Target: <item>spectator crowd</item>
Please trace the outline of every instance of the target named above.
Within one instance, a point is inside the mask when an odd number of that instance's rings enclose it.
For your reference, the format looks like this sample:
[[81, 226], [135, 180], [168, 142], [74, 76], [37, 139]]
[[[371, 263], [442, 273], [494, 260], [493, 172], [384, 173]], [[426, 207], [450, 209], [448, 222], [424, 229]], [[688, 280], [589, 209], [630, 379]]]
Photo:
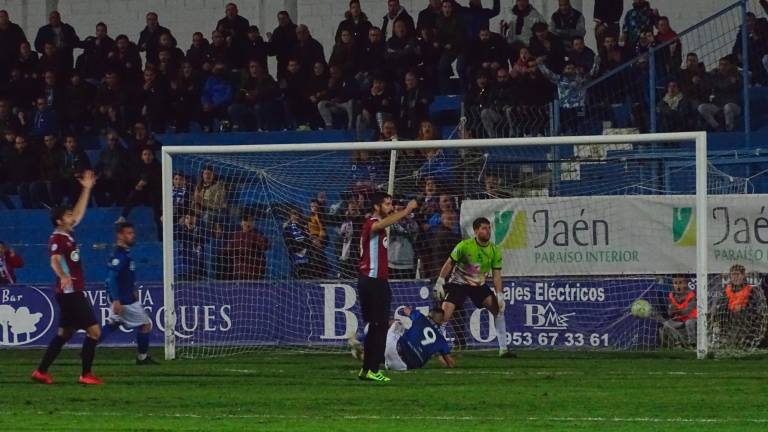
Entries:
[[[100, 206], [122, 206], [121, 221], [138, 205], [153, 208], [160, 238], [162, 177], [156, 155], [161, 145], [155, 134], [188, 132], [198, 126], [204, 131], [252, 131], [344, 128], [355, 131], [359, 139], [439, 139], [439, 127], [430, 120], [429, 106], [437, 95], [462, 94], [472, 136], [484, 137], [535, 135], [545, 133], [551, 103], [557, 100], [564, 133], [579, 134], [586, 106], [604, 106], [629, 100], [639, 114], [649, 91], [627, 91], [622, 82], [647, 75], [653, 62], [659, 83], [667, 88], [657, 104], [663, 130], [694, 128], [701, 124], [713, 130], [733, 129], [741, 110], [740, 40], [735, 41], [734, 54], [720, 59], [717, 69], [707, 72], [695, 53], [686, 53], [669, 19], [644, 0], [635, 0], [626, 14], [621, 1], [595, 0], [594, 16], [596, 47], [586, 46], [585, 16], [564, 0], [550, 17], [543, 17], [531, 0], [485, 1], [428, 0], [421, 11], [407, 11], [398, 0], [388, 0], [385, 17], [367, 17], [359, 0], [351, 0], [339, 22], [332, 47], [320, 45], [306, 25], [294, 23], [286, 11], [277, 14], [277, 26], [269, 33], [252, 24], [230, 2], [211, 33], [195, 32], [186, 51], [179, 47], [173, 31], [161, 25], [160, 16], [150, 11], [137, 38], [122, 34], [113, 38], [104, 22], [96, 24], [94, 34], [83, 38], [55, 10], [31, 42], [5, 10], [0, 13], [0, 203], [11, 209], [18, 205], [9, 196], [16, 195], [23, 208], [43, 208], [74, 201], [80, 191], [76, 175], [89, 168], [99, 173], [94, 202]], [[217, 176], [216, 166], [207, 166], [198, 173], [177, 172], [173, 179], [175, 236], [185, 239], [177, 250], [192, 279], [212, 275], [250, 278], [263, 275], [270, 240], [256, 230], [259, 212], [232, 211], [228, 180]], [[366, 201], [386, 167], [378, 154], [360, 151], [354, 155], [350, 186], [339, 203], [329, 203], [323, 193], [305, 206], [285, 206], [283, 235], [295, 274], [303, 278], [354, 274], [360, 224], [369, 206]], [[398, 167], [407, 178], [414, 170], [419, 172], [408, 190], [422, 202], [419, 215], [392, 228], [393, 274], [404, 276], [415, 274], [417, 261], [423, 263], [422, 276], [436, 272], [433, 256], [446, 256], [445, 248], [459, 238], [458, 213], [460, 199], [471, 195], [501, 197], [497, 175], [486, 175], [479, 190], [455, 189], [455, 155], [435, 149], [409, 155]], [[746, 22], [752, 54], [746, 65], [755, 83], [768, 83], [768, 22], [750, 13]], [[105, 138], [97, 160], [91, 160], [78, 142], [87, 135]], [[327, 253], [338, 257], [341, 270], [335, 275], [319, 270]], [[619, 75], [611, 71], [633, 59], [636, 64]], [[208, 247], [223, 260], [200, 260]], [[597, 78], [597, 91], [587, 95], [585, 87]], [[229, 224], [238, 226], [237, 235], [227, 236]], [[499, 28], [492, 28], [491, 19], [501, 15]], [[638, 114], [638, 127], [648, 121]]]

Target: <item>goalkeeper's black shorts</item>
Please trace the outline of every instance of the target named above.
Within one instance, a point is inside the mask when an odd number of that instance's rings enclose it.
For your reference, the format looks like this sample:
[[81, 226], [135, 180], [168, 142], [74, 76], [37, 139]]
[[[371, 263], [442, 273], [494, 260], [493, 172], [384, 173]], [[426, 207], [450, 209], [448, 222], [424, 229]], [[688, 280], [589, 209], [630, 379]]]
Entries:
[[484, 308], [483, 302], [490, 296], [494, 295], [494, 293], [487, 285], [479, 286], [479, 287], [463, 284], [446, 283], [445, 288], [446, 294], [445, 301], [455, 304], [457, 308], [463, 305], [468, 296], [477, 308]]

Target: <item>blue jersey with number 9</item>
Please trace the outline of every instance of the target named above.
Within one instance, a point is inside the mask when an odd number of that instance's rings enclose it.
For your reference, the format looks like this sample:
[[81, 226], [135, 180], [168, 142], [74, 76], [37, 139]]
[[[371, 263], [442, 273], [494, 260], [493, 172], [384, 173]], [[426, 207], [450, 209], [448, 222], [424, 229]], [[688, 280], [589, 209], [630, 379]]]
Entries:
[[410, 318], [412, 322], [412, 326], [402, 335], [398, 341], [400, 355], [409, 369], [414, 369], [423, 367], [432, 356], [439, 354], [444, 355], [450, 353], [450, 348], [439, 327], [429, 319], [419, 312], [415, 310], [411, 312]]

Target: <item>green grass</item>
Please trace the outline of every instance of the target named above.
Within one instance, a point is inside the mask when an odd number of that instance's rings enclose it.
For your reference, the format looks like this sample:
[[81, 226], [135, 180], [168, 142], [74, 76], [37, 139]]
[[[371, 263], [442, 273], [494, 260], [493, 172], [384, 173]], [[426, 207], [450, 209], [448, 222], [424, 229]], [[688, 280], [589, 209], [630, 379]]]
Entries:
[[145, 431], [183, 431], [202, 430], [225, 431], [418, 431], [422, 430], [575, 431], [763, 431], [768, 430], [768, 370], [765, 358], [697, 362], [691, 355], [636, 355], [536, 352], [523, 354], [517, 359], [497, 359], [490, 353], [466, 353], [459, 356], [459, 368], [450, 371], [435, 364], [423, 370], [391, 374], [391, 384], [362, 383], [356, 379], [357, 363], [348, 355], [296, 354], [268, 352], [223, 359], [164, 362], [158, 366], [135, 366], [131, 350], [99, 349], [94, 371], [107, 382], [104, 386], [83, 387], [75, 383], [80, 370], [76, 350], [65, 350], [51, 370], [56, 381], [52, 387], [32, 383], [29, 377], [43, 352], [31, 350], [1, 350], [0, 360], [0, 431]]

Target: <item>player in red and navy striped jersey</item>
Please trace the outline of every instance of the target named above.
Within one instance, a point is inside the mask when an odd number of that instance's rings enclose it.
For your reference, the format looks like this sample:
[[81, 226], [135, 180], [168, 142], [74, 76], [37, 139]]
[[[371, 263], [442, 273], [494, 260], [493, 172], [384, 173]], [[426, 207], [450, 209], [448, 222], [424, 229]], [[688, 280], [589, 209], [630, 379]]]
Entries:
[[52, 385], [53, 381], [48, 369], [60, 352], [62, 348], [78, 329], [84, 329], [86, 333], [81, 353], [82, 361], [82, 373], [79, 379], [80, 384], [102, 384], [102, 381], [90, 372], [95, 354], [95, 349], [101, 334], [100, 327], [85, 293], [85, 285], [79, 248], [73, 237], [74, 227], [79, 224], [85, 213], [92, 189], [97, 181], [93, 171], [85, 171], [79, 180], [82, 186], [81, 194], [74, 208], [56, 207], [51, 210], [51, 220], [55, 229], [49, 240], [48, 248], [51, 266], [56, 276], [55, 296], [60, 308], [59, 328], [57, 334], [50, 342], [42, 360], [32, 376], [34, 381]]
[[380, 371], [380, 366], [384, 361], [386, 338], [389, 322], [391, 295], [388, 279], [388, 269], [387, 250], [388, 244], [386, 228], [411, 214], [419, 205], [412, 199], [403, 210], [393, 213], [391, 195], [381, 192], [375, 192], [372, 197], [372, 214], [365, 222], [362, 229], [360, 246], [361, 254], [359, 266], [358, 292], [363, 320], [369, 323], [368, 335], [365, 340], [363, 366], [358, 376], [362, 380], [381, 382], [390, 381]]

